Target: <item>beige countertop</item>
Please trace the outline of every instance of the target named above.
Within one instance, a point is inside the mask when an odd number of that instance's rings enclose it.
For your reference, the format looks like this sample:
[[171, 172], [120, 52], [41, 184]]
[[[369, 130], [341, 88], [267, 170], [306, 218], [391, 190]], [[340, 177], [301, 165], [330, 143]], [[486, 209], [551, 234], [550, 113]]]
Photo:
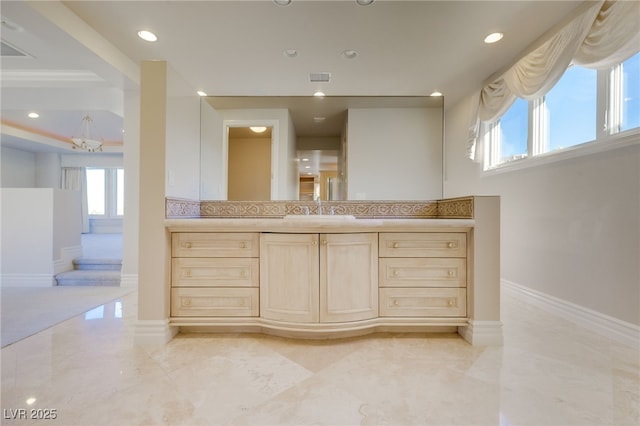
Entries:
[[475, 219], [369, 219], [343, 219], [308, 216], [304, 218], [219, 218], [169, 219], [165, 220], [166, 228], [171, 232], [276, 232], [291, 233], [322, 232], [443, 232], [451, 231], [455, 232], [466, 231], [475, 226]]

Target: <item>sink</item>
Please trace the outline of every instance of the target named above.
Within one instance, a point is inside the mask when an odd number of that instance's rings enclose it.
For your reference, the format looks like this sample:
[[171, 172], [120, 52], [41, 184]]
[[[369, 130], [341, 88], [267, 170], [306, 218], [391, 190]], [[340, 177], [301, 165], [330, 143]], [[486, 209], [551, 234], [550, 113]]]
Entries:
[[354, 220], [356, 216], [350, 215], [328, 215], [322, 214], [324, 215], [288, 215], [284, 216], [284, 220], [305, 221], [321, 220], [337, 221]]

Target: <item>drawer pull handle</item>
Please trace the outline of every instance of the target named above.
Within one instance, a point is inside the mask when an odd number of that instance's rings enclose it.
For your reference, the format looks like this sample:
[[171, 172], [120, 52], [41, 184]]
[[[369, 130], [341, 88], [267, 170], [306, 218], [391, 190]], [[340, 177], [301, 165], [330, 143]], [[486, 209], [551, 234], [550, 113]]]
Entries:
[[397, 306], [399, 303], [397, 299], [394, 299], [393, 304], [393, 305]]
[[241, 299], [239, 303], [240, 306], [244, 306], [245, 304], [245, 303], [244, 299]]
[[448, 248], [452, 248], [454, 247], [454, 243], [452, 242], [448, 242], [447, 245]]
[[240, 248], [242, 249], [246, 248], [246, 244], [243, 242], [240, 243]]
[[449, 270], [448, 273], [449, 276], [454, 276], [454, 270]]
[[184, 276], [188, 278], [192, 277], [191, 276], [191, 271], [188, 269], [187, 268], [184, 272]]
[[246, 275], [246, 271], [242, 270], [241, 272], [240, 270], [240, 275], [241, 277], [245, 277]]
[[182, 305], [185, 306], [190, 306], [191, 304], [191, 299], [189, 298], [184, 298], [182, 302]]
[[454, 299], [449, 299], [448, 302], [448, 306], [450, 307], [454, 306]]
[[394, 270], [393, 274], [394, 276], [398, 276], [399, 275], [399, 271], [398, 270]]
[[184, 242], [184, 247], [188, 249], [192, 248], [192, 246], [191, 242], [186, 242], [185, 244]]
[[399, 248], [399, 244], [398, 242], [394, 242], [393, 244], [393, 248]]

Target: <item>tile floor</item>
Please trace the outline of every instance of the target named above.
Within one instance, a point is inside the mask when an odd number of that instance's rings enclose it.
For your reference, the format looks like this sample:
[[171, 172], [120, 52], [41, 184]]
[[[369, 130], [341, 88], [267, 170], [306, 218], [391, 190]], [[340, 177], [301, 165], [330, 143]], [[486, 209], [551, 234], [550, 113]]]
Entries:
[[[17, 425], [329, 425], [640, 425], [640, 365], [638, 349], [617, 344], [508, 296], [503, 296], [504, 347], [473, 347], [456, 335], [379, 335], [334, 341], [300, 341], [256, 335], [180, 335], [163, 347], [142, 347], [132, 344], [138, 297], [135, 292], [1, 350], [2, 425]], [[32, 417], [54, 414], [56, 418], [44, 421]]]

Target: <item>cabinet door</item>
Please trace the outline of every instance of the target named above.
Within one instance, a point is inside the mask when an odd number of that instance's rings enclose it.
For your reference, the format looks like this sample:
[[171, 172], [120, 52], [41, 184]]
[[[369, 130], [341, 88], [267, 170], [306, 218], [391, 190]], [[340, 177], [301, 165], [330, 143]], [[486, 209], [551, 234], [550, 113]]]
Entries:
[[275, 234], [263, 233], [260, 239], [260, 316], [266, 319], [295, 322], [319, 322], [319, 263], [318, 234]]
[[363, 320], [378, 317], [378, 269], [377, 265], [378, 251], [378, 241], [376, 233], [361, 233], [357, 234], [320, 234], [320, 322], [338, 322]]

